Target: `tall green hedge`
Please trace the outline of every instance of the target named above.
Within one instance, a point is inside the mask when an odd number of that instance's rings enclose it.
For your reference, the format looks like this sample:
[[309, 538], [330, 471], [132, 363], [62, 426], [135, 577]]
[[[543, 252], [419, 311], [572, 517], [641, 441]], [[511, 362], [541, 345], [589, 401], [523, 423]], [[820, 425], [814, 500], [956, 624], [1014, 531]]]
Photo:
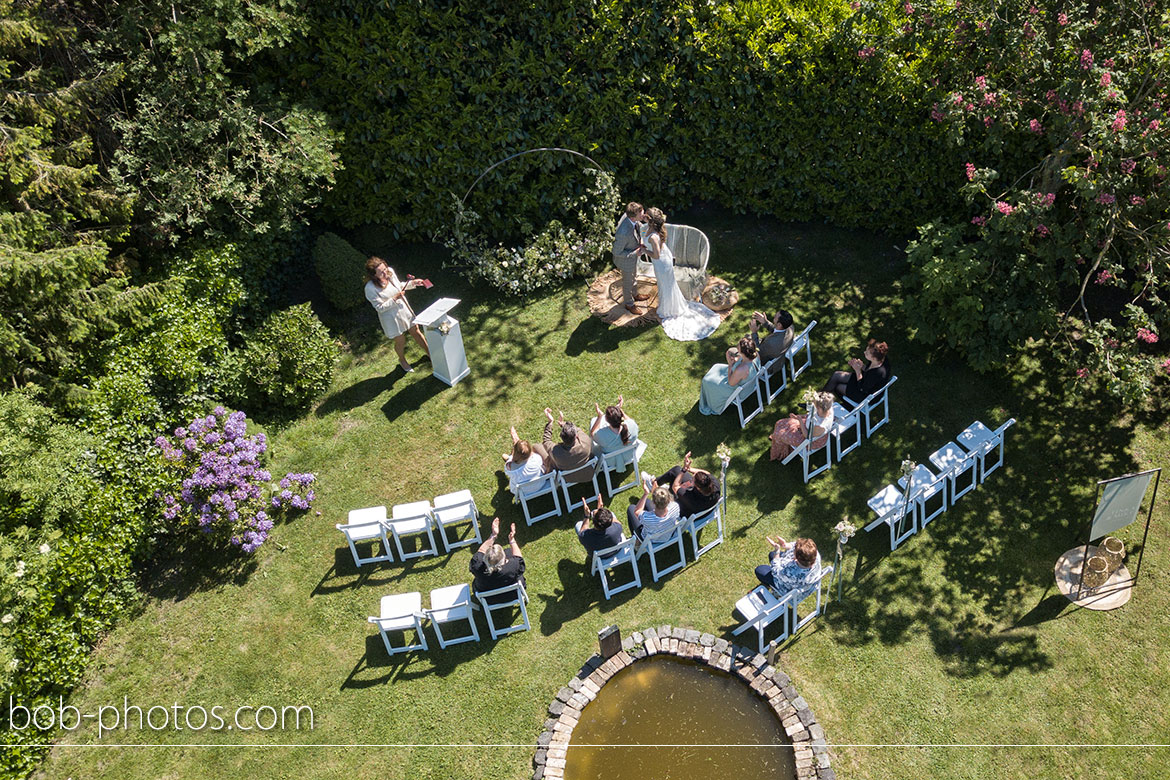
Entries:
[[[313, 5], [316, 17], [291, 72], [318, 105], [327, 108], [344, 139], [339, 148], [346, 167], [326, 201], [333, 218], [351, 226], [367, 222], [391, 223], [404, 237], [428, 238], [447, 230], [449, 193], [463, 194], [486, 167], [514, 152], [538, 146], [562, 146], [584, 152], [615, 173], [626, 196], [672, 210], [700, 199], [792, 220], [824, 218], [841, 225], [910, 229], [920, 214], [953, 197], [954, 169], [938, 128], [930, 120], [914, 61], [861, 56], [871, 31], [891, 24], [892, 14], [872, 3], [856, 15], [847, 2], [810, 3], [808, 8], [780, 0], [727, 4], [689, 3], [675, 0], [640, 5], [616, 0], [555, 2], [534, 8], [501, 0], [416, 3], [373, 3], [352, 1]], [[469, 204], [504, 234], [519, 233], [516, 220], [541, 221], [576, 181], [577, 161], [532, 156], [499, 168], [478, 187]]]

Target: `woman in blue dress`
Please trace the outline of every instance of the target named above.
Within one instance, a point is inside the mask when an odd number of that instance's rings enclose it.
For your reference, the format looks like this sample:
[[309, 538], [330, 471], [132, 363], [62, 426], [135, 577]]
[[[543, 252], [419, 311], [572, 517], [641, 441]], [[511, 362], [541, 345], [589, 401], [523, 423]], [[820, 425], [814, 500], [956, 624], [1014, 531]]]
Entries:
[[717, 364], [711, 367], [702, 380], [699, 407], [700, 412], [706, 415], [718, 415], [724, 411], [736, 387], [755, 378], [758, 368], [755, 362], [757, 351], [755, 344], [749, 337], [743, 337], [736, 347], [729, 348], [726, 354], [726, 364]]

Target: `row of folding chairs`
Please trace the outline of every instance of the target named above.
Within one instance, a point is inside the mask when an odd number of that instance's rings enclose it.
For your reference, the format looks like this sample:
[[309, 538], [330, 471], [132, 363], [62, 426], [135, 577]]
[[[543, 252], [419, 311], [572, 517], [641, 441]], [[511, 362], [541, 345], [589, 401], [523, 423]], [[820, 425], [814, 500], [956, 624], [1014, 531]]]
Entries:
[[[695, 562], [703, 554], [723, 542], [726, 493], [721, 489], [720, 499], [712, 509], [684, 518], [678, 518], [670, 526], [642, 539], [635, 537], [624, 538], [619, 544], [593, 553], [590, 572], [600, 577], [605, 598], [632, 588], [642, 588], [642, 581], [638, 566], [640, 558], [649, 557], [653, 579], [655, 583], [662, 577], [684, 567], [687, 562], [684, 540], [686, 535], [690, 535]], [[620, 570], [625, 565], [630, 566], [629, 580], [618, 581]], [[704, 530], [712, 527], [713, 538], [710, 533], [706, 542], [701, 541]], [[669, 559], [666, 563], [659, 562], [660, 555]], [[678, 560], [669, 562], [676, 554]]]
[[[430, 592], [430, 608], [422, 609], [422, 595], [418, 591], [384, 596], [380, 603], [380, 615], [368, 617], [368, 622], [376, 625], [389, 655], [421, 649], [425, 651], [430, 649], [424, 629], [423, 621], [429, 621], [441, 648], [472, 641], [481, 641], [474, 614], [482, 611], [493, 640], [503, 635], [530, 629], [526, 605], [528, 598], [522, 581], [506, 587], [473, 594], [469, 584], [456, 585], [435, 589]], [[444, 626], [467, 623], [466, 633], [451, 636], [452, 629]], [[501, 621], [500, 613], [506, 610], [510, 619], [514, 610], [518, 610], [518, 620]], [[400, 635], [402, 643], [397, 645], [392, 638]], [[415, 642], [409, 641], [409, 633], [415, 632]], [[497, 604], [492, 602], [496, 596], [502, 597]]]
[[888, 485], [867, 503], [877, 516], [864, 530], [869, 531], [884, 525], [889, 529], [891, 552], [953, 505], [957, 500], [980, 484], [1004, 463], [1004, 445], [1006, 430], [1016, 422], [1013, 417], [993, 431], [979, 421], [975, 421], [956, 437], [956, 441], [948, 442], [928, 457], [937, 471], [932, 471], [923, 464], [917, 464], [910, 476], [909, 490], [906, 477], [901, 477], [896, 485]]
[[[805, 589], [781, 594], [766, 585], [760, 585], [736, 602], [735, 609], [745, 621], [732, 632], [734, 636], [755, 628], [758, 636], [758, 652], [764, 654], [768, 643], [765, 637], [766, 630], [775, 623], [780, 622], [780, 633], [772, 640], [778, 644], [784, 641], [820, 615], [823, 609], [822, 598], [822, 584], [832, 576], [833, 565], [822, 566], [815, 585]], [[799, 611], [801, 606], [815, 594], [815, 609], [801, 618]]]
[[[600, 494], [598, 475], [602, 475], [609, 497], [641, 483], [640, 460], [647, 450], [647, 445], [639, 438], [613, 452], [595, 456], [582, 466], [569, 472], [552, 471], [530, 480], [509, 485], [516, 501], [520, 504], [526, 521], [529, 526], [539, 521], [575, 511], [586, 501]], [[552, 507], [543, 512], [537, 512], [529, 503], [547, 498], [551, 499]], [[632, 479], [624, 484], [613, 485], [617, 477], [632, 468]], [[588, 476], [580, 482], [575, 478]]]
[[[360, 568], [363, 564], [394, 560], [394, 548], [401, 562], [414, 558], [440, 554], [436, 541], [436, 533], [444, 551], [448, 552], [461, 547], [482, 543], [478, 512], [469, 490], [461, 490], [436, 497], [433, 502], [423, 501], [394, 505], [388, 518], [385, 505], [349, 511], [347, 524], [336, 524], [336, 528], [345, 535], [356, 565]], [[358, 544], [371, 543], [371, 556], [365, 557], [360, 556]], [[412, 549], [407, 549], [402, 540], [413, 537], [418, 540]], [[470, 532], [460, 531], [459, 526], [470, 525]]]
[[824, 436], [814, 440], [804, 439], [781, 463], [786, 464], [797, 458], [801, 459], [804, 483], [826, 471], [852, 451], [890, 420], [888, 393], [897, 380], [897, 376], [892, 376], [886, 384], [859, 403], [846, 398], [833, 404], [833, 424]]
[[[811, 354], [810, 333], [817, 323], [814, 319], [793, 341], [783, 355], [777, 357], [761, 367], [756, 359], [757, 371], [754, 378], [737, 386], [718, 413], [721, 414], [734, 405], [737, 410], [742, 429], [748, 422], [763, 411], [764, 407], [772, 402], [793, 381], [811, 365]], [[803, 351], [804, 357], [798, 367], [797, 363]], [[745, 406], [753, 410], [745, 413]], [[755, 403], [750, 403], [754, 397]]]

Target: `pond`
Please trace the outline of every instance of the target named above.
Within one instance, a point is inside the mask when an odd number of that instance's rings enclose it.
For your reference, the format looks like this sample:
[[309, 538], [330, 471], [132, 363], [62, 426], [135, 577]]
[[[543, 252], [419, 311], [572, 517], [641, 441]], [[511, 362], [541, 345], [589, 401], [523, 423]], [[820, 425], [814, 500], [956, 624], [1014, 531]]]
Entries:
[[652, 777], [661, 780], [725, 780], [730, 777], [739, 780], [792, 780], [796, 774], [792, 745], [775, 713], [743, 681], [716, 669], [687, 660], [659, 655], [632, 664], [610, 680], [581, 714], [566, 755], [564, 780], [645, 780]]

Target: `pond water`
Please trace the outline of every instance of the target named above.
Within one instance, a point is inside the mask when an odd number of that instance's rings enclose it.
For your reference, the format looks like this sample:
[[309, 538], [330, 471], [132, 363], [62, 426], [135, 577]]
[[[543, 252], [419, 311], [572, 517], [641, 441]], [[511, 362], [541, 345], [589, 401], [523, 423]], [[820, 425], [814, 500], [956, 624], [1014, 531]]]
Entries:
[[[792, 780], [796, 774], [791, 742], [771, 708], [738, 678], [704, 665], [667, 656], [654, 656], [627, 667], [604, 685], [594, 701], [585, 706], [566, 755], [565, 780], [648, 780], [728, 780]], [[597, 745], [620, 745], [624, 747], [591, 747]]]

